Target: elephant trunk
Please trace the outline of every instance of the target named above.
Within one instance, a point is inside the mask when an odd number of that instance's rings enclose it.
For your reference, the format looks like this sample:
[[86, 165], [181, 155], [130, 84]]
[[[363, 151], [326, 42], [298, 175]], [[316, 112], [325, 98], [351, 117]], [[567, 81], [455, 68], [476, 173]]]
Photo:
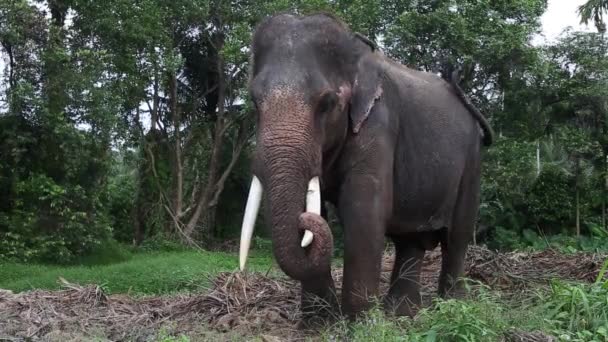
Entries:
[[[322, 157], [320, 140], [315, 129], [316, 125], [311, 107], [307, 105], [302, 94], [287, 86], [277, 87], [269, 92], [260, 105], [260, 118], [257, 133], [257, 143], [254, 171], [261, 181], [254, 177], [255, 188], [263, 188], [265, 201], [266, 216], [272, 227], [273, 252], [280, 267], [287, 275], [297, 280], [304, 280], [327, 274], [330, 270], [333, 242], [331, 232], [327, 223], [320, 215], [321, 200], [319, 178], [321, 174], [321, 162]], [[241, 268], [243, 268], [253, 226], [251, 222], [244, 222], [241, 243]], [[254, 194], [250, 196], [252, 207], [248, 202], [247, 209], [252, 217], [256, 211], [261, 197]]]
[[[297, 280], [305, 280], [322, 274], [326, 275], [330, 270], [333, 242], [331, 232], [325, 220], [320, 215], [321, 209], [320, 181], [318, 176], [310, 178], [308, 172], [302, 173], [302, 169], [292, 157], [277, 157], [269, 159], [276, 162], [277, 166], [263, 172], [267, 188], [263, 190], [263, 186], [258, 177], [254, 175], [252, 182], [243, 220], [240, 248], [240, 269], [244, 269], [263, 192], [268, 192], [266, 209], [272, 225], [273, 250], [279, 265], [286, 274]], [[307, 188], [304, 181], [309, 178]]]
[[332, 234], [326, 222], [320, 215], [320, 196], [318, 184], [319, 178], [302, 169], [300, 163], [292, 161], [287, 165], [288, 161], [282, 161], [280, 166], [273, 167], [269, 173], [267, 180], [268, 187], [267, 208], [272, 227], [273, 252], [280, 267], [287, 275], [297, 280], [305, 280], [321, 275], [326, 275], [330, 270], [333, 242]]

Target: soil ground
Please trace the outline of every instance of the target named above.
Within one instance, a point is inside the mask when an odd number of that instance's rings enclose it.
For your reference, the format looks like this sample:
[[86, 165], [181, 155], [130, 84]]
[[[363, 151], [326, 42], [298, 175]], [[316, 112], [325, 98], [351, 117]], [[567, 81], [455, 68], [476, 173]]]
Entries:
[[[16, 294], [5, 290], [0, 290], [0, 341], [77, 341], [94, 339], [104, 341], [154, 341], [164, 332], [189, 336], [193, 340], [219, 340], [252, 339], [267, 341], [297, 340], [307, 338], [317, 339], [315, 332], [295, 329], [299, 319], [299, 285], [285, 277], [273, 277], [260, 273], [221, 273], [212, 279], [210, 288], [196, 293], [178, 295], [135, 297], [124, 295], [108, 295], [97, 285], [80, 286], [63, 280], [63, 289], [58, 291], [35, 290]], [[467, 256], [466, 276], [506, 294], [516, 295], [535, 287], [547, 285], [552, 278], [585, 282], [594, 282], [606, 255], [583, 253], [564, 255], [551, 250], [529, 253], [516, 252], [500, 254], [472, 245]], [[424, 261], [421, 282], [424, 301], [428, 304], [435, 295], [442, 253], [437, 249], [427, 253]], [[386, 291], [394, 257], [389, 254], [383, 259], [382, 294]], [[339, 287], [342, 278], [341, 269], [336, 268], [333, 273]]]

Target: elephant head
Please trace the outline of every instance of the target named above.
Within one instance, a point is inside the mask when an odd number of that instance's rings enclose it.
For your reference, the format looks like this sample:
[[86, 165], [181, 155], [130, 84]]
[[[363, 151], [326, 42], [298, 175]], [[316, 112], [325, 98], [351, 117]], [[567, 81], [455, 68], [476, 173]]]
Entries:
[[282, 270], [293, 279], [304, 280], [329, 272], [333, 244], [331, 232], [321, 213], [320, 191], [323, 184], [323, 172], [338, 155], [349, 134], [356, 134], [366, 119], [375, 101], [382, 93], [379, 73], [369, 65], [375, 46], [363, 37], [352, 32], [338, 20], [328, 15], [320, 14], [306, 17], [279, 15], [268, 19], [259, 25], [253, 37], [250, 93], [257, 110], [257, 139], [252, 170], [254, 174], [243, 223], [240, 256], [241, 270], [245, 263], [256, 216], [264, 190], [267, 212], [272, 228], [273, 252]]

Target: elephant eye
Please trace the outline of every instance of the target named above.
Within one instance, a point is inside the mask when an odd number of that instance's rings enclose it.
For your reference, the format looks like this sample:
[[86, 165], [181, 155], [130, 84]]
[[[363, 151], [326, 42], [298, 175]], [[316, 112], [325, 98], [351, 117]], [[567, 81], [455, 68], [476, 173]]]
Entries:
[[329, 112], [333, 110], [337, 104], [338, 100], [336, 93], [332, 91], [329, 91], [322, 94], [318, 103], [317, 108], [317, 112], [320, 113], [325, 113]]

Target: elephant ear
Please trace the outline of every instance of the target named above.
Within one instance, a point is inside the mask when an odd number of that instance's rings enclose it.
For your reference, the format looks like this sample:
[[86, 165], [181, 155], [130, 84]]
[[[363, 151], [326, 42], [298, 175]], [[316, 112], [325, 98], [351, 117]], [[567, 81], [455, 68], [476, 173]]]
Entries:
[[363, 124], [368, 117], [375, 103], [381, 96], [383, 92], [380, 71], [375, 61], [369, 57], [365, 57], [359, 62], [358, 71], [353, 87], [350, 108], [350, 117], [352, 130], [355, 134], [359, 132]]

